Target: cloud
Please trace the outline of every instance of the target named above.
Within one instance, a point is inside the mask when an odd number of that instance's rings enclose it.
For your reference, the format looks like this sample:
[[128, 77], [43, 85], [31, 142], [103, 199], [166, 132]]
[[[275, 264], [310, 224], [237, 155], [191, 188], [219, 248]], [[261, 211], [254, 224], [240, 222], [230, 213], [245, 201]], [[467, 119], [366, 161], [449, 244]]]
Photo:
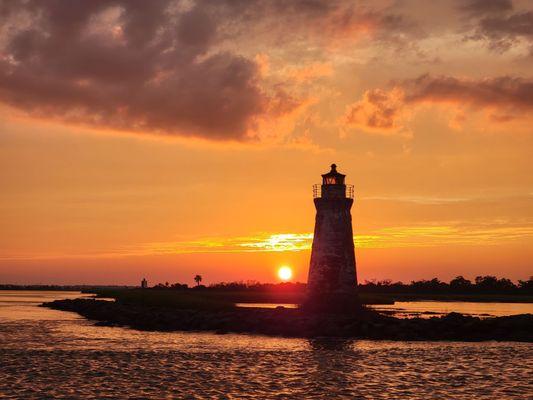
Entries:
[[226, 31], [243, 36], [252, 37], [254, 41], [269, 42], [277, 45], [281, 43], [295, 45], [302, 44], [307, 47], [308, 42], [312, 40], [312, 47], [321, 46], [334, 46], [340, 42], [351, 42], [362, 37], [371, 37], [384, 43], [398, 44], [401, 35], [406, 40], [421, 36], [422, 32], [417, 24], [408, 17], [392, 11], [389, 1], [377, 0], [370, 2], [351, 2], [343, 0], [295, 0], [291, 1], [279, 0], [202, 0], [201, 4], [227, 23]]
[[533, 109], [533, 81], [518, 77], [505, 76], [493, 78], [479, 79], [460, 78], [449, 76], [434, 76], [426, 74], [414, 79], [393, 82], [391, 90], [373, 89], [365, 92], [362, 99], [348, 106], [344, 121], [346, 125], [360, 127], [370, 130], [403, 132], [406, 116], [414, 106], [425, 104], [447, 104], [462, 108], [468, 107], [473, 111], [481, 110], [487, 112], [492, 121], [504, 123], [520, 117], [528, 117]]
[[511, 0], [471, 0], [467, 1], [461, 0], [459, 3], [459, 9], [464, 12], [472, 16], [484, 16], [488, 14], [496, 14], [513, 10], [513, 5]]
[[[497, 221], [485, 221], [477, 223], [441, 223], [407, 226], [394, 226], [381, 228], [359, 233], [353, 237], [356, 248], [395, 248], [428, 247], [451, 245], [496, 245], [506, 242], [526, 240], [533, 237], [533, 227], [525, 223], [513, 223]], [[285, 252], [306, 251], [311, 249], [313, 237], [313, 233], [263, 233], [254, 236], [225, 238], [202, 238], [192, 241], [159, 242], [146, 244], [132, 251], [142, 254], [216, 253], [278, 252]]]
[[520, 39], [524, 39], [530, 46], [533, 46], [533, 12], [516, 13], [508, 16], [500, 16], [488, 17], [481, 20], [475, 34], [470, 38], [474, 40], [484, 40], [488, 42], [491, 49], [501, 52], [509, 50], [514, 44], [519, 43]]
[[[384, 227], [359, 233], [353, 237], [356, 249], [406, 248], [437, 247], [456, 245], [467, 246], [489, 246], [529, 240], [533, 237], [533, 229], [530, 224], [495, 221], [487, 221], [478, 223], [450, 223]], [[82, 254], [58, 253], [12, 254], [0, 252], [0, 260], [11, 260], [77, 258], [107, 258], [154, 255], [201, 254], [239, 253], [290, 252], [310, 251], [314, 233], [262, 233], [257, 235], [236, 237], [207, 237], [190, 240], [146, 243], [118, 248], [112, 251], [98, 252]]]
[[120, 0], [47, 0], [3, 1], [0, 8], [0, 102], [33, 116], [92, 126], [98, 128], [171, 135], [194, 136], [218, 140], [246, 140], [262, 137], [257, 131], [265, 122], [294, 112], [302, 102], [291, 91], [294, 85], [304, 85], [317, 78], [327, 77], [333, 73], [326, 63], [301, 61], [296, 52], [291, 55], [299, 60], [284, 88], [265, 79], [265, 64], [253, 54], [240, 50], [259, 45], [269, 49], [282, 43], [293, 49], [323, 48], [362, 36], [371, 37], [381, 42], [397, 43], [400, 36], [405, 40], [414, 36], [414, 26], [406, 17], [389, 12], [386, 2], [354, 4], [339, 0], [315, 0], [281, 1], [199, 0], [195, 2]]
[[533, 10], [529, 9], [515, 10], [513, 4], [510, 0], [473, 0], [463, 5], [459, 8], [474, 22], [474, 27], [472, 32], [465, 36], [465, 40], [483, 41], [487, 43], [488, 47], [492, 50], [502, 53], [510, 50], [513, 46], [518, 45], [523, 41], [530, 47], [530, 52], [533, 52]]
[[69, 1], [44, 1], [10, 2], [0, 11], [3, 23], [11, 24], [12, 28], [0, 38], [0, 101], [33, 115], [102, 127], [134, 131], [198, 136], [213, 139], [245, 139], [256, 118], [268, 107], [269, 97], [260, 87], [258, 69], [255, 62], [227, 51], [217, 51], [212, 46], [216, 39], [217, 22], [197, 6], [185, 11], [172, 10], [172, 3], [165, 1]]
[[308, 83], [320, 78], [329, 77], [333, 75], [333, 66], [329, 63], [312, 63], [301, 67], [297, 67], [287, 68], [285, 74], [288, 79], [297, 83]]
[[399, 88], [395, 88], [389, 91], [378, 89], [369, 90], [364, 93], [363, 99], [348, 106], [344, 119], [346, 124], [365, 128], [377, 131], [385, 132], [398, 130], [399, 126], [397, 120], [402, 112], [404, 107], [403, 93]]
[[403, 81], [400, 85], [404, 90], [406, 103], [429, 102], [448, 102], [465, 104], [480, 108], [495, 107], [504, 109], [509, 108], [519, 111], [527, 111], [533, 109], [533, 81], [518, 77], [505, 76], [493, 78], [477, 79], [460, 78], [448, 76], [439, 76], [423, 75], [415, 79]]

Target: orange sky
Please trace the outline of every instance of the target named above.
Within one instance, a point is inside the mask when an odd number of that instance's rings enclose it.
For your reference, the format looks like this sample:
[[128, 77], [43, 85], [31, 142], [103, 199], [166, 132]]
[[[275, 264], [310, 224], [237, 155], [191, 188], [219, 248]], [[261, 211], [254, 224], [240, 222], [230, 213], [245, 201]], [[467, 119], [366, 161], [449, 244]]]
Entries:
[[533, 274], [533, 76], [533, 9], [529, 1], [320, 1], [159, 1], [135, 3], [119, 0], [107, 2], [5, 2], [0, 11], [0, 283], [138, 283], [144, 275], [152, 283], [161, 281], [193, 283], [193, 275], [201, 273], [205, 283], [238, 280], [276, 281], [276, 268], [287, 263], [295, 269], [295, 280], [306, 281], [314, 219], [311, 187], [334, 161], [355, 187], [356, 201], [352, 210], [359, 279], [407, 280], [436, 277], [446, 280], [460, 274], [470, 278], [484, 273], [524, 280]]

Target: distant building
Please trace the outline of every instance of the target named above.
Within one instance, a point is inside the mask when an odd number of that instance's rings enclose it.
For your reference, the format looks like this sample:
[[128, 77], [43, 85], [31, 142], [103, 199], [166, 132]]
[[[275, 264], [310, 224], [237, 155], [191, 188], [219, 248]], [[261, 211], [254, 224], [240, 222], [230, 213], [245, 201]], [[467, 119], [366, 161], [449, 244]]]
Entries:
[[331, 164], [331, 172], [322, 175], [322, 185], [314, 185], [314, 202], [316, 210], [316, 219], [308, 279], [308, 294], [310, 298], [326, 300], [323, 296], [330, 297], [339, 297], [351, 300], [355, 296], [357, 285], [356, 266], [352, 226], [352, 220], [350, 211], [354, 200], [353, 185], [345, 185], [345, 175], [338, 173], [335, 164]]
[[148, 288], [148, 280], [147, 282], [146, 278], [143, 278], [141, 282], [141, 288], [144, 289]]

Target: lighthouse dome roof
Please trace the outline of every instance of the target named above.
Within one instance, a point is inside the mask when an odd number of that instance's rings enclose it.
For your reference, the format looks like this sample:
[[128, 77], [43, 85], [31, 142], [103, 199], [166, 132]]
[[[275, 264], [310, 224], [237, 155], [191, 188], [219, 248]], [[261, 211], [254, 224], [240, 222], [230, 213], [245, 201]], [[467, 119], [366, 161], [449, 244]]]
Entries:
[[337, 165], [332, 163], [330, 172], [323, 174], [322, 175], [323, 178], [334, 177], [343, 177], [347, 176], [338, 172], [337, 171]]

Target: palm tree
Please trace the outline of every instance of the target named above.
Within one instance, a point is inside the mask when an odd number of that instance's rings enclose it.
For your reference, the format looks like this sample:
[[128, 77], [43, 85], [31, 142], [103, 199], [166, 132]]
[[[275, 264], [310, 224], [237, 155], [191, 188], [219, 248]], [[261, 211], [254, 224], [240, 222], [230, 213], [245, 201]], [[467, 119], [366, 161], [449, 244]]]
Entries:
[[197, 286], [199, 286], [201, 281], [202, 281], [202, 276], [200, 275], [196, 275], [194, 278], [195, 283], [196, 281]]

